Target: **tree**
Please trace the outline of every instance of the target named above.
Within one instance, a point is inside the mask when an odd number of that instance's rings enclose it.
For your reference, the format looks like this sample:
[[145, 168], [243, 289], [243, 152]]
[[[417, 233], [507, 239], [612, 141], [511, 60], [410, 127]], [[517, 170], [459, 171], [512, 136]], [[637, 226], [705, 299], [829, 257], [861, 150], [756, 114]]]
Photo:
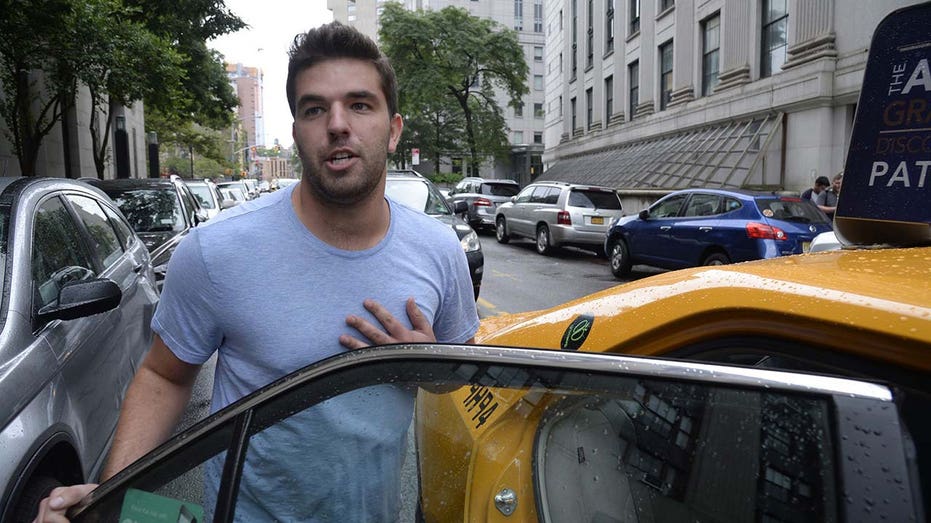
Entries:
[[14, 2], [4, 1], [0, 13], [0, 66], [0, 115], [6, 123], [4, 132], [12, 144], [20, 163], [20, 171], [27, 176], [35, 175], [36, 162], [43, 138], [50, 132], [73, 101], [76, 84], [74, 72], [82, 68], [84, 58], [80, 48], [82, 42], [74, 38], [82, 23], [75, 15], [68, 0], [20, 0]]
[[[384, 52], [390, 58], [398, 76], [400, 91], [404, 92], [402, 114], [413, 114], [442, 100], [447, 115], [457, 113], [463, 119], [458, 131], [462, 134], [471, 159], [470, 166], [475, 175], [483, 157], [500, 155], [507, 140], [507, 131], [495, 93], [502, 92], [509, 100], [509, 106], [515, 107], [521, 103], [521, 97], [529, 92], [525, 81], [529, 71], [516, 33], [491, 20], [474, 17], [462, 8], [448, 7], [438, 11], [408, 11], [398, 3], [385, 4], [380, 21], [381, 28], [379, 34]], [[455, 119], [437, 119], [434, 124], [445, 127], [457, 124]], [[444, 129], [436, 134], [445, 133], [453, 129]]]

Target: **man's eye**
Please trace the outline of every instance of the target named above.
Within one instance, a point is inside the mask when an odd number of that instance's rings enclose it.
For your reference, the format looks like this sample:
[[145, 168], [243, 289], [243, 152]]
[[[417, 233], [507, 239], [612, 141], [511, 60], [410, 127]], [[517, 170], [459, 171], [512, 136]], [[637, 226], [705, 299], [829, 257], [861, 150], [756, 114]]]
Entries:
[[370, 108], [369, 104], [362, 102], [357, 102], [352, 104], [352, 109], [358, 111], [368, 110]]
[[314, 116], [319, 114], [323, 111], [321, 107], [308, 107], [303, 110], [303, 115], [308, 116]]

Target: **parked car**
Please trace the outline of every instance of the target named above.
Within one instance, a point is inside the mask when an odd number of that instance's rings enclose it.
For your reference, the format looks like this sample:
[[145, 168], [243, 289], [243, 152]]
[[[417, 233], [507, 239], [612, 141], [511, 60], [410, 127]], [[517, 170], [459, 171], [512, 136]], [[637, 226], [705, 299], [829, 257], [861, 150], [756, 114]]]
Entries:
[[813, 253], [829, 250], [833, 250], [842, 248], [842, 246], [834, 231], [833, 230], [817, 234], [810, 244], [808, 252]]
[[244, 186], [236, 181], [224, 184], [217, 184], [217, 187], [224, 201], [229, 206], [238, 205], [250, 199], [244, 191]]
[[811, 241], [820, 233], [832, 230], [830, 220], [809, 200], [770, 193], [735, 190], [688, 189], [671, 193], [636, 215], [621, 218], [611, 225], [604, 243], [604, 249], [609, 258], [612, 272], [617, 278], [626, 276], [633, 265], [640, 264], [667, 269], [676, 269], [705, 265], [717, 265], [796, 254], [807, 252]]
[[487, 230], [493, 230], [495, 226], [495, 218], [497, 206], [508, 201], [519, 192], [520, 188], [516, 181], [503, 179], [489, 179], [477, 177], [466, 177], [461, 180], [449, 191], [448, 196], [453, 203], [463, 201], [467, 203], [466, 220], [476, 231]]
[[620, 198], [614, 189], [606, 187], [574, 184], [562, 182], [539, 182], [527, 186], [509, 202], [498, 206], [495, 220], [497, 242], [508, 243], [514, 236], [535, 239], [537, 252], [545, 255], [560, 247], [571, 246], [583, 248], [602, 254], [606, 230], [612, 221], [622, 216], [622, 208]]
[[150, 252], [152, 262], [160, 291], [162, 286], [170, 257], [174, 250], [190, 229], [208, 220], [206, 214], [199, 207], [193, 194], [180, 177], [173, 176], [169, 178], [125, 179], [99, 180], [91, 179], [86, 181], [105, 192], [117, 205]]
[[385, 193], [394, 200], [431, 216], [450, 226], [457, 235], [467, 258], [475, 296], [478, 300], [483, 275], [484, 257], [478, 235], [458, 214], [464, 213], [464, 203], [458, 203], [456, 208], [451, 208], [448, 202], [443, 198], [438, 189], [429, 179], [412, 170], [389, 170], [387, 175]]
[[157, 303], [158, 293], [148, 251], [110, 199], [102, 192], [81, 182], [59, 178], [0, 178], [0, 252], [3, 292], [0, 296], [0, 382], [0, 445], [3, 457], [0, 469], [0, 521], [32, 521], [40, 501], [54, 486], [95, 480], [110, 444], [124, 392], [152, 340], [149, 323]]
[[185, 182], [196, 199], [198, 204], [205, 212], [208, 220], [217, 216], [220, 211], [233, 205], [233, 202], [227, 203], [215, 183], [210, 180], [204, 179], [186, 179], [182, 181]]
[[241, 180], [215, 182], [222, 195], [224, 189], [230, 189], [234, 190], [234, 195], [238, 197], [241, 192], [243, 197], [246, 200], [254, 199], [257, 195], [257, 189], [251, 189], [250, 186], [245, 179], [239, 179]]

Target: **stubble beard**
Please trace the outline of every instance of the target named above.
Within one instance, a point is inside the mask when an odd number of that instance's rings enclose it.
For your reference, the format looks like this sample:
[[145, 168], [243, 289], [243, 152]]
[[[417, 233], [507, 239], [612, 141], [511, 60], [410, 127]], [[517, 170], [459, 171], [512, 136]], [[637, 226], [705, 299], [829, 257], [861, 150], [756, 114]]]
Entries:
[[[369, 160], [372, 156], [367, 154], [359, 157], [361, 165], [353, 172], [348, 172], [335, 176], [329, 174], [325, 168], [322, 161], [316, 162], [310, 161], [302, 151], [298, 148], [304, 172], [303, 178], [308, 184], [308, 188], [318, 201], [325, 205], [336, 207], [349, 207], [359, 203], [372, 195], [379, 185], [385, 168], [384, 163], [371, 165]], [[387, 159], [387, 144], [382, 151], [377, 151], [376, 157]]]

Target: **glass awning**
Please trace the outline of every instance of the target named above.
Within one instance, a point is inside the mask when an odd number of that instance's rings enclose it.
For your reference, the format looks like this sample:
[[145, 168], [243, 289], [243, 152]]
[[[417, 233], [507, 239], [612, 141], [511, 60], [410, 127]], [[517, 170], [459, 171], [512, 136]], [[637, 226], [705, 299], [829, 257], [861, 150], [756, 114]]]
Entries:
[[551, 180], [607, 186], [622, 189], [679, 189], [693, 187], [736, 188], [762, 185], [761, 160], [773, 139], [779, 135], [784, 113], [769, 113], [761, 116], [723, 122], [679, 132], [626, 143], [597, 151], [561, 158], [540, 175], [539, 180]]

